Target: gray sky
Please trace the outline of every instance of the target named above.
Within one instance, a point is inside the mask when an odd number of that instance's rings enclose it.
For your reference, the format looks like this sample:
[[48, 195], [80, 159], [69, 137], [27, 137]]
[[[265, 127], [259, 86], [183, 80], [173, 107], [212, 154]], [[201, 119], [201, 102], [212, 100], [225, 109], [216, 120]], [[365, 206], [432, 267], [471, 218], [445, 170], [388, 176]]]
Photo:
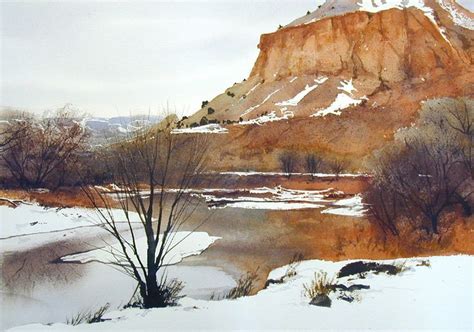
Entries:
[[[1, 82], [0, 105], [17, 107], [39, 111], [55, 108], [70, 103], [82, 110], [96, 115], [109, 116], [137, 113], [156, 112], [168, 104], [182, 114], [192, 113], [199, 108], [202, 100], [211, 99], [233, 83], [247, 77], [258, 54], [257, 44], [261, 33], [274, 31], [279, 24], [285, 24], [313, 9], [325, 0], [307, 0], [239, 1], [211, 0], [210, 1], [110, 2], [63, 1], [54, 3], [41, 1], [0, 2], [1, 36]], [[460, 3], [469, 3], [472, 11], [474, 0], [467, 0]]]

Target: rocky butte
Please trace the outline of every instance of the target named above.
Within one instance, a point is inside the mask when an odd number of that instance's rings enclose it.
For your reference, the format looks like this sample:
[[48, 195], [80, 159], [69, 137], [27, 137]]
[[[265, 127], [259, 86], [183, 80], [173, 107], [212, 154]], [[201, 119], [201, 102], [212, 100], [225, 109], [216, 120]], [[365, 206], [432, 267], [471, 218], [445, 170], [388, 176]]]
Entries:
[[217, 133], [212, 138], [214, 167], [221, 170], [243, 170], [247, 169], [276, 170], [279, 153], [286, 150], [303, 152], [312, 151], [328, 156], [346, 159], [354, 169], [364, 169], [366, 158], [375, 150], [392, 140], [397, 129], [408, 126], [416, 120], [422, 102], [433, 98], [471, 96], [474, 92], [474, 15], [452, 0], [389, 0], [385, 1], [357, 0], [329, 0], [316, 10], [271, 33], [263, 34], [258, 45], [260, 53], [248, 78], [225, 90], [190, 117], [177, 122], [177, 132], [190, 133], [196, 131]]

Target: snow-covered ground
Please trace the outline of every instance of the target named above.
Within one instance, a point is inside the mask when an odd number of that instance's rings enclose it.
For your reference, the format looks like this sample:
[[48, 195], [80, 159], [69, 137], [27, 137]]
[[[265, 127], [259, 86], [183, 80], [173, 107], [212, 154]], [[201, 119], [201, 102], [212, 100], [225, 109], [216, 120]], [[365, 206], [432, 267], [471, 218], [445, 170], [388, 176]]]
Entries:
[[[398, 259], [395, 263], [404, 264], [405, 270], [399, 274], [393, 275], [368, 273], [363, 279], [359, 275], [335, 279], [336, 283], [345, 285], [362, 284], [371, 288], [352, 292], [355, 301], [350, 303], [338, 298], [338, 293], [332, 292], [329, 296], [332, 300], [331, 308], [309, 305], [310, 300], [303, 294], [304, 286], [310, 283], [317, 271], [327, 272], [329, 277], [335, 276], [340, 269], [350, 261], [334, 262], [315, 260], [301, 262], [295, 269], [296, 274], [280, 284], [273, 284], [255, 295], [234, 300], [211, 301], [197, 300], [186, 297], [180, 301], [180, 306], [161, 309], [144, 310], [140, 309], [129, 309], [107, 313], [103, 318], [108, 320], [101, 323], [70, 326], [64, 324], [42, 325], [36, 324], [19, 327], [12, 330], [23, 331], [53, 330], [57, 331], [72, 330], [260, 330], [321, 330], [325, 329], [338, 330], [435, 330], [473, 330], [473, 298], [474, 294], [473, 271], [473, 256], [449, 256], [441, 257]], [[278, 279], [286, 273], [288, 265], [270, 272], [269, 278]], [[391, 264], [393, 260], [381, 262]]]
[[192, 128], [186, 128], [174, 129], [172, 130], [172, 134], [219, 134], [224, 134], [228, 133], [228, 129], [227, 129], [223, 127], [218, 124], [207, 124], [209, 125], [204, 125]]

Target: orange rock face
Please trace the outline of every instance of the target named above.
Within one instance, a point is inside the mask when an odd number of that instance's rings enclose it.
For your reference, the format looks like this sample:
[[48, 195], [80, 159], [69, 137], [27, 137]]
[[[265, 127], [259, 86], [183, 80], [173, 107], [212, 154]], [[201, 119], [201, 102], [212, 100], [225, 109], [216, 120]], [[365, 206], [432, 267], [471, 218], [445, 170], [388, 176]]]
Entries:
[[418, 9], [412, 8], [404, 10], [393, 9], [373, 14], [365, 12], [356, 12], [324, 19], [313, 23], [282, 29], [274, 33], [262, 35], [259, 46], [261, 51], [250, 76], [258, 76], [267, 81], [273, 81], [286, 77], [312, 74], [337, 75], [344, 71], [350, 71], [355, 78], [361, 75], [371, 75], [387, 83], [400, 82], [410, 77], [421, 76], [429, 76], [435, 69], [456, 70], [470, 65], [469, 57], [465, 50], [456, 43], [449, 41], [435, 24]]

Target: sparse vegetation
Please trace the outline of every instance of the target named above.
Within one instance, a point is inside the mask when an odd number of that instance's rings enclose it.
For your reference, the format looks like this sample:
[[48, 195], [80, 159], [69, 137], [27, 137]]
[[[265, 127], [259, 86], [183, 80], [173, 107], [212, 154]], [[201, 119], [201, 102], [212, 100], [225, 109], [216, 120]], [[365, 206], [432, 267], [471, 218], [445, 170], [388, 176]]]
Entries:
[[209, 124], [209, 121], [207, 117], [203, 116], [200, 121], [199, 125], [202, 126]]
[[81, 312], [72, 317], [67, 319], [66, 322], [68, 325], [72, 325], [75, 326], [81, 324], [88, 323], [86, 324], [96, 323], [104, 321], [103, 316], [109, 308], [110, 306], [109, 302], [103, 306], [99, 308], [95, 311], [87, 311]]
[[311, 179], [314, 179], [314, 174], [318, 172], [320, 169], [322, 163], [322, 159], [320, 158], [315, 154], [311, 154], [306, 155], [305, 161], [306, 171], [311, 174]]
[[23, 188], [33, 188], [43, 187], [56, 188], [67, 183], [74, 184], [70, 181], [78, 180], [77, 173], [80, 162], [80, 157], [86, 153], [88, 134], [86, 130], [77, 120], [77, 115], [66, 106], [52, 113], [46, 113], [39, 118], [27, 113], [17, 114], [0, 133], [0, 158], [4, 166], [10, 174], [12, 182]]
[[329, 166], [331, 170], [335, 176], [335, 179], [338, 180], [340, 176], [341, 173], [345, 170], [346, 166], [346, 162], [342, 159], [333, 159], [329, 164]]
[[335, 283], [333, 278], [328, 277], [327, 272], [323, 271], [319, 271], [314, 274], [314, 277], [310, 284], [306, 284], [302, 287], [304, 287], [304, 295], [310, 299], [314, 299], [317, 295], [327, 295], [333, 291]]
[[215, 112], [215, 110], [211, 107], [209, 107], [207, 111], [208, 115], [214, 114]]
[[474, 101], [462, 99], [456, 100], [445, 99], [425, 102], [416, 126], [398, 131], [395, 144], [377, 152], [374, 157], [374, 178], [365, 198], [370, 205], [371, 219], [385, 234], [397, 236], [399, 232], [400, 223], [407, 222], [415, 229], [422, 229], [428, 234], [439, 234], [440, 219], [454, 206], [459, 205], [467, 216], [472, 215], [474, 177], [472, 172], [474, 129]]
[[236, 299], [245, 296], [251, 295], [252, 291], [254, 290], [256, 286], [255, 284], [258, 280], [257, 270], [253, 272], [248, 272], [240, 277], [238, 281], [236, 286], [229, 291], [224, 297], [226, 299]]
[[290, 151], [287, 151], [280, 154], [279, 159], [280, 164], [282, 172], [286, 173], [286, 177], [290, 178], [295, 169], [297, 158], [296, 154]]
[[286, 271], [284, 275], [278, 279], [268, 279], [265, 284], [264, 288], [267, 288], [269, 285], [274, 284], [280, 284], [284, 282], [288, 279], [293, 277], [296, 276], [296, 269], [301, 262], [304, 258], [303, 254], [301, 253], [295, 253], [289, 263]]

